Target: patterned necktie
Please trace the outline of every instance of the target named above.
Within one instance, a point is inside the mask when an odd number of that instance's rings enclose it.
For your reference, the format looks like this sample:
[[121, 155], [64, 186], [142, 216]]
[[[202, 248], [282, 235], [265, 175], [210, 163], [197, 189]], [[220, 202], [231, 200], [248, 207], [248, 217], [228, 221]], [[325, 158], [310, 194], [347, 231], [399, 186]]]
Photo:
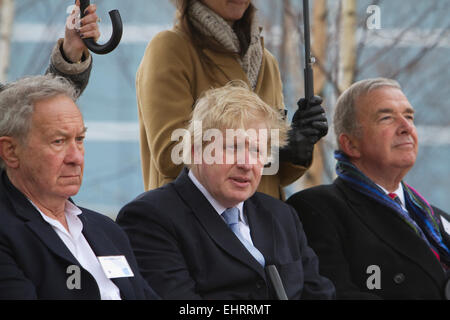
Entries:
[[240, 231], [238, 222], [239, 220], [239, 210], [235, 207], [229, 208], [224, 211], [222, 215], [229, 227], [242, 243], [245, 247], [260, 264], [264, 267], [265, 263], [264, 257], [262, 254], [254, 245], [244, 238]]
[[403, 207], [402, 203], [400, 199], [396, 193], [389, 193], [389, 195], [388, 193], [389, 197], [399, 204], [399, 205]]

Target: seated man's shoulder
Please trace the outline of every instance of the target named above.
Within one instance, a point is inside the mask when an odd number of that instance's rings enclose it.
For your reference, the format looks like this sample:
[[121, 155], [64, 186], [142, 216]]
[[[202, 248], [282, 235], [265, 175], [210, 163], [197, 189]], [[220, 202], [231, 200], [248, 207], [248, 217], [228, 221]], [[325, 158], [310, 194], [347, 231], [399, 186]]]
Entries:
[[336, 185], [337, 184], [334, 183], [330, 184], [324, 184], [304, 189], [293, 194], [293, 196], [305, 197], [308, 196], [312, 197], [313, 196], [319, 196], [326, 195], [331, 194], [329, 195], [336, 193], [337, 189]]
[[260, 192], [255, 192], [255, 194], [249, 199], [251, 199], [259, 204], [270, 207], [277, 207], [284, 208], [288, 209], [289, 207], [286, 203], [282, 201], [264, 193]]
[[296, 193], [289, 197], [286, 202], [296, 210], [302, 222], [310, 216], [312, 222], [319, 215], [321, 216], [339, 220], [343, 217], [351, 214], [348, 206], [349, 204], [345, 195], [335, 183], [331, 184], [321, 185], [303, 190]]
[[185, 207], [182, 199], [171, 182], [161, 187], [144, 192], [128, 203], [121, 209], [116, 220], [119, 221], [123, 219], [125, 215], [130, 216], [130, 214], [144, 217], [148, 217], [161, 214], [167, 218], [170, 216], [179, 214], [181, 208]]
[[125, 233], [122, 229], [112, 218], [105, 214], [81, 207], [79, 207], [82, 211], [82, 220], [83, 224], [87, 223], [94, 228], [99, 231], [101, 230], [109, 239], [117, 245], [120, 244], [128, 244], [128, 239]]
[[146, 202], [148, 204], [152, 204], [156, 206], [162, 205], [166, 206], [170, 206], [175, 204], [179, 202], [180, 197], [179, 195], [173, 186], [173, 183], [170, 183], [158, 188], [144, 192], [138, 196], [132, 201], [130, 203], [142, 202]]
[[341, 196], [339, 191], [335, 184], [329, 184], [325, 185], [321, 185], [305, 189], [297, 192], [292, 195], [287, 199], [287, 203], [294, 206], [301, 202], [318, 202], [326, 205], [335, 200], [339, 200]]

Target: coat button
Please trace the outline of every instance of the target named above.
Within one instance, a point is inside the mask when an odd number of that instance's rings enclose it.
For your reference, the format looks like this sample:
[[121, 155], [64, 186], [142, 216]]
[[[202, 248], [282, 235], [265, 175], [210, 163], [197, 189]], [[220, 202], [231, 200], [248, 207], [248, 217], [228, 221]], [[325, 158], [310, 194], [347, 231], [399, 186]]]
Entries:
[[256, 283], [256, 287], [257, 289], [261, 289], [264, 285], [264, 281], [262, 280], [258, 280]]
[[405, 279], [405, 275], [403, 273], [400, 273], [396, 274], [393, 278], [394, 282], [397, 284], [401, 284]]

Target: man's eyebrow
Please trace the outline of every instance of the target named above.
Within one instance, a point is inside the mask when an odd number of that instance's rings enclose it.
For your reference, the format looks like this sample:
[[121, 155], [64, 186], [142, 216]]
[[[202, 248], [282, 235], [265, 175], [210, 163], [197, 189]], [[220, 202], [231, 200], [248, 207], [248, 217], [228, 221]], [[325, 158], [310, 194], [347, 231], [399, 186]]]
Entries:
[[[377, 110], [376, 114], [388, 113], [392, 113], [394, 112], [393, 108], [385, 108]], [[415, 110], [413, 108], [409, 107], [403, 112], [414, 114], [415, 112]]]
[[[54, 132], [54, 135], [60, 135], [65, 137], [71, 135], [66, 132], [68, 131], [61, 130], [59, 129]], [[87, 129], [87, 127], [83, 127], [82, 131], [76, 134], [78, 135], [82, 135], [86, 133]]]
[[375, 112], [374, 117], [378, 117], [380, 114], [393, 113], [393, 109], [387, 108], [382, 108], [384, 109], [380, 109]]

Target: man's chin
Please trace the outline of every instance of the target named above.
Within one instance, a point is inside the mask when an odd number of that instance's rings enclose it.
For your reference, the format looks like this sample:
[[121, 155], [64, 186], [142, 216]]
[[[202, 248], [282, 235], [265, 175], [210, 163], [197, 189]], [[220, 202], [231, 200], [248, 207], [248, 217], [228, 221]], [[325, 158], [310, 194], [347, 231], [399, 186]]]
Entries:
[[234, 190], [234, 191], [230, 193], [229, 199], [233, 201], [236, 204], [244, 201], [251, 197], [251, 196], [255, 193], [250, 190], [240, 190], [238, 191]]
[[416, 155], [417, 154], [406, 154], [400, 159], [400, 163], [401, 163], [403, 167], [410, 167], [414, 166], [415, 163], [417, 158]]
[[79, 185], [69, 185], [64, 187], [63, 186], [61, 194], [68, 198], [71, 197], [75, 196], [79, 191], [81, 186]]

